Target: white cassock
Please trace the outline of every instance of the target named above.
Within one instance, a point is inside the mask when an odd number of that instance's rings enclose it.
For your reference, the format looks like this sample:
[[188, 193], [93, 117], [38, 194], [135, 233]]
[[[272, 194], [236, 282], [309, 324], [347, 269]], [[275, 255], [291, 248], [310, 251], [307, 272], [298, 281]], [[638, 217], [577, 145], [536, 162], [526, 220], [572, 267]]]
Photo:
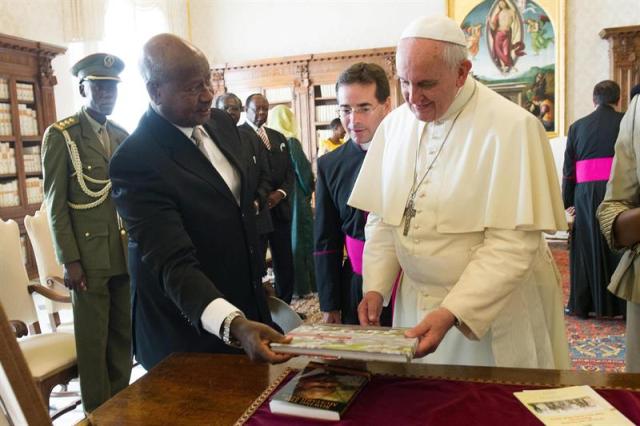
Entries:
[[[441, 306], [451, 311], [461, 321], [461, 326], [450, 330], [436, 351], [422, 360], [429, 363], [541, 368], [569, 368], [569, 361], [559, 277], [542, 231], [566, 230], [566, 222], [551, 150], [543, 128], [534, 116], [469, 77], [449, 109], [440, 120], [429, 124], [419, 121], [406, 104], [391, 112], [378, 128], [349, 200], [349, 205], [369, 212], [363, 266], [364, 292], [376, 291], [382, 294], [387, 305], [391, 295], [392, 284], [401, 268], [403, 273], [394, 308], [394, 326], [414, 327], [429, 312]], [[415, 204], [416, 214], [405, 237], [403, 215], [414, 181], [419, 182], [434, 158], [433, 166], [416, 191]]]

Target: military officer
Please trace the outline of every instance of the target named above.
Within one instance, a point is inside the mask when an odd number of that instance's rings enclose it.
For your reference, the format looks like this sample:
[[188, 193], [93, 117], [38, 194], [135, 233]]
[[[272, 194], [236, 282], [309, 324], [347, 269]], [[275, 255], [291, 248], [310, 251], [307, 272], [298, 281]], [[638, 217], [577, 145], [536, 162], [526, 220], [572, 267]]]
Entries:
[[118, 217], [110, 195], [111, 184], [108, 175], [109, 160], [113, 152], [128, 135], [126, 131], [108, 119], [115, 105], [120, 72], [124, 69], [124, 61], [112, 55], [97, 52], [84, 58], [73, 66], [71, 71], [79, 80], [79, 91], [85, 103], [79, 112], [50, 126], [44, 136], [42, 154], [45, 198], [57, 259], [64, 267], [64, 283], [72, 292], [75, 333], [82, 399], [85, 411], [90, 412], [116, 393], [128, 385], [131, 371], [131, 332], [129, 279], [124, 248], [126, 233]]

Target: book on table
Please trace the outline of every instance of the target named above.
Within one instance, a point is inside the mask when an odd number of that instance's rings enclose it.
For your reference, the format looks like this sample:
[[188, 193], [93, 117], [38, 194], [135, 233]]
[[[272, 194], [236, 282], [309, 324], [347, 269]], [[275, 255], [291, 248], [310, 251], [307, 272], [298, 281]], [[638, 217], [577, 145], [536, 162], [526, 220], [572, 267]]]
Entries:
[[312, 324], [299, 326], [286, 334], [293, 338], [289, 344], [271, 343], [271, 347], [274, 352], [330, 358], [354, 359], [368, 361], [381, 361], [408, 362], [413, 358], [418, 342], [417, 338], [408, 338], [404, 336], [406, 328], [374, 327], [366, 327], [346, 325], [326, 324]]
[[305, 369], [299, 372], [272, 397], [269, 406], [272, 413], [304, 417], [325, 420], [340, 420], [348, 407], [362, 389], [370, 381], [370, 373], [366, 371], [328, 365], [314, 362], [310, 362]]

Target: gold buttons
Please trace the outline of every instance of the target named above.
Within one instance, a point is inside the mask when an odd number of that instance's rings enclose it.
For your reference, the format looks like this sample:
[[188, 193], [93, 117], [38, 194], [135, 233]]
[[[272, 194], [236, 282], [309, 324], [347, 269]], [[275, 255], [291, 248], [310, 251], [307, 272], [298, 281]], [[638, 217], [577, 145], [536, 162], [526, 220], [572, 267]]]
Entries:
[[87, 167], [88, 170], [91, 170], [92, 168], [91, 164], [90, 166], [89, 164]]
[[124, 236], [125, 234], [126, 236], [126, 232], [123, 228], [121, 231], [120, 229], [120, 234]]
[[85, 237], [89, 237], [90, 235], [90, 233], [89, 232], [85, 232]]

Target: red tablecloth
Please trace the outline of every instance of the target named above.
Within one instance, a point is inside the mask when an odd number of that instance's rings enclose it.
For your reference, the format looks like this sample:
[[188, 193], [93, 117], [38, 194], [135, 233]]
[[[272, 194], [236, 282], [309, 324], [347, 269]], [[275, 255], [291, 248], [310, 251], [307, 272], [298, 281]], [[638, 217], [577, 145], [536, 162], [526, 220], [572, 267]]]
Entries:
[[[516, 398], [512, 393], [526, 389], [539, 389], [543, 386], [533, 386], [459, 381], [423, 378], [413, 378], [379, 375], [375, 375], [347, 410], [340, 422], [330, 422], [272, 414], [268, 405], [270, 397], [255, 403], [260, 404], [245, 424], [252, 426], [305, 425], [327, 424], [403, 426], [408, 425], [479, 425], [503, 426], [512, 425], [538, 425], [542, 424]], [[640, 424], [640, 392], [614, 389], [596, 389], [596, 391], [635, 424]], [[289, 380], [296, 372], [288, 374], [276, 390]]]

